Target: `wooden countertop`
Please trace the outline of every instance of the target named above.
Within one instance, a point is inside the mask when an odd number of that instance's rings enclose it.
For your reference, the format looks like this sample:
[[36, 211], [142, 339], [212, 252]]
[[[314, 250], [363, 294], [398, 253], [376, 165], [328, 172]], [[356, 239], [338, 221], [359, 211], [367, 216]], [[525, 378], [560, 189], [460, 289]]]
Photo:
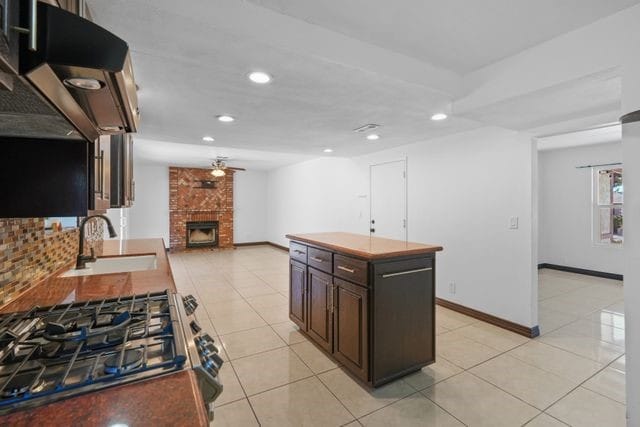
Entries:
[[338, 252], [351, 255], [369, 260], [373, 260], [397, 257], [401, 256], [431, 253], [443, 250], [442, 246], [430, 245], [396, 240], [344, 232], [327, 232], [325, 233], [290, 234], [285, 235], [288, 239], [322, 247]]
[[[193, 372], [188, 369], [179, 372], [86, 394], [30, 409], [21, 410], [0, 417], [0, 425], [48, 425], [107, 426], [119, 423], [130, 427], [146, 425], [163, 426], [208, 426], [204, 404]], [[161, 291], [167, 289], [176, 290], [170, 266], [162, 239], [136, 239], [124, 241], [110, 240], [104, 242], [102, 257], [155, 254], [157, 258], [157, 270], [62, 278], [57, 276], [74, 265], [69, 265], [1, 308], [0, 312], [10, 312], [28, 310], [34, 305], [45, 306], [69, 302]]]

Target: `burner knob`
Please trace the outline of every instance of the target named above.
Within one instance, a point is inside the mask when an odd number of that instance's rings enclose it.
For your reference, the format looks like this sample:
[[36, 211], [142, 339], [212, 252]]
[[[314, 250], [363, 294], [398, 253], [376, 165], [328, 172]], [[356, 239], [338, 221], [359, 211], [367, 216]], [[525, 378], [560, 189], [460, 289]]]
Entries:
[[192, 295], [188, 295], [184, 297], [183, 298], [183, 302], [185, 309], [186, 314], [190, 316], [191, 315], [193, 314], [198, 306], [198, 304], [194, 296]]
[[191, 329], [195, 335], [196, 334], [199, 333], [202, 329], [199, 325], [195, 320], [194, 320], [190, 322], [190, 325]]

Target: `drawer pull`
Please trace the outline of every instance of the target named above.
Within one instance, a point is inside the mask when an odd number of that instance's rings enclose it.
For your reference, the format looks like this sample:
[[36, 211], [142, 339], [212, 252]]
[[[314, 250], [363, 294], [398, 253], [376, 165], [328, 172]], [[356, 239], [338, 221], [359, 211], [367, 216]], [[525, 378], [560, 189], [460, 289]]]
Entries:
[[311, 257], [312, 260], [316, 262], [320, 263], [324, 262], [324, 260], [320, 258], [316, 257]]
[[340, 265], [336, 267], [343, 271], [350, 273], [355, 273], [355, 270]]
[[428, 268], [423, 268], [393, 273], [384, 274], [383, 273], [382, 278], [386, 278], [404, 275], [411, 274], [428, 271], [430, 271], [433, 269], [430, 267]]
[[298, 254], [304, 254], [305, 252], [301, 250], [297, 249], [295, 249], [294, 252]]

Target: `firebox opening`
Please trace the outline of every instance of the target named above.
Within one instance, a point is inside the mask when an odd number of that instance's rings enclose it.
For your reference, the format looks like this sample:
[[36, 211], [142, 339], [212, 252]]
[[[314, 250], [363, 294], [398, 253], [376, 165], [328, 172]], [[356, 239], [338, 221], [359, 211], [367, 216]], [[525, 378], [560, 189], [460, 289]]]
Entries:
[[186, 245], [188, 248], [201, 247], [218, 247], [218, 221], [207, 221], [205, 222], [187, 222], [186, 227]]

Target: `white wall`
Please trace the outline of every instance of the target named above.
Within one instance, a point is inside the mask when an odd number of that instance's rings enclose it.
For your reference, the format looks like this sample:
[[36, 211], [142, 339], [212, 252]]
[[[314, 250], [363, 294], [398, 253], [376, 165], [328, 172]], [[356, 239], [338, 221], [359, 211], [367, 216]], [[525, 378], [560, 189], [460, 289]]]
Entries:
[[267, 173], [263, 171], [245, 171], [235, 173], [234, 178], [234, 242], [239, 243], [267, 241]]
[[592, 216], [592, 168], [576, 169], [576, 166], [618, 162], [622, 162], [622, 142], [612, 143], [539, 152], [539, 206], [540, 210], [539, 241], [539, 262], [555, 264], [618, 274], [622, 274], [624, 262], [623, 253], [620, 247], [593, 244], [592, 236], [593, 221]]
[[[369, 164], [408, 157], [408, 232], [410, 240], [444, 245], [444, 252], [438, 253], [436, 296], [527, 326], [537, 326], [537, 282], [534, 225], [535, 198], [534, 187], [536, 156], [529, 136], [497, 128], [485, 128], [480, 130], [405, 146], [353, 159], [319, 159], [278, 169], [269, 174], [269, 240], [286, 245], [285, 234], [291, 232], [342, 231], [367, 233], [369, 220], [368, 179]], [[509, 230], [508, 225], [510, 216], [519, 216], [519, 230]], [[456, 294], [448, 292], [450, 282], [456, 282]]]
[[128, 209], [128, 235], [130, 239], [143, 238], [164, 238], [165, 247], [169, 247], [169, 174], [168, 167], [164, 165], [151, 164], [135, 161], [134, 166], [134, 177], [136, 185], [135, 201], [132, 207]]

